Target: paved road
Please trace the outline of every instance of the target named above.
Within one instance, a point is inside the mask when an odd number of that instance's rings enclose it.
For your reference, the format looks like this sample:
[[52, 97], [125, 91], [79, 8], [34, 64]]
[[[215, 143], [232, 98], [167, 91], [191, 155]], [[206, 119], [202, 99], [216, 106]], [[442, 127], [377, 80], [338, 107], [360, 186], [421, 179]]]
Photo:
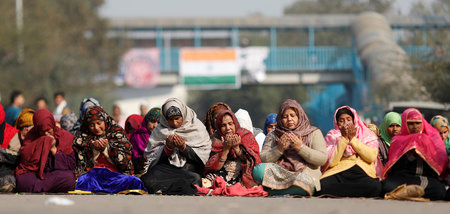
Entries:
[[[72, 213], [76, 214], [93, 213], [118, 213], [122, 214], [143, 213], [151, 214], [168, 213], [173, 214], [178, 213], [189, 214], [193, 213], [224, 214], [236, 214], [240, 213], [251, 214], [253, 213], [258, 214], [270, 213], [283, 214], [336, 214], [380, 214], [391, 213], [424, 214], [439, 213], [450, 214], [450, 202], [414, 202], [379, 200], [367, 199], [342, 199], [320, 198], [259, 198], [237, 197], [213, 197], [191, 196], [125, 195], [25, 195], [11, 194], [9, 195], [0, 195], [0, 213], [19, 213], [48, 214], [55, 213], [68, 214]], [[68, 199], [74, 203], [73, 205], [63, 206], [50, 203], [56, 197], [60, 197]]]

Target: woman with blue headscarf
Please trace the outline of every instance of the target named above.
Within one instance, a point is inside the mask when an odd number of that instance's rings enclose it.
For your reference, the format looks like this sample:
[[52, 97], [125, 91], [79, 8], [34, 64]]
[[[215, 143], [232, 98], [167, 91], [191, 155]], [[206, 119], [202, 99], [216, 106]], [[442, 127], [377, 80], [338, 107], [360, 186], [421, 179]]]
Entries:
[[99, 101], [94, 98], [84, 98], [81, 103], [80, 106], [80, 114], [78, 119], [73, 127], [69, 132], [73, 134], [74, 136], [78, 136], [81, 135], [81, 131], [80, 130], [82, 125], [84, 112], [88, 109], [92, 107], [97, 106], [101, 107]]
[[276, 119], [277, 115], [276, 113], [272, 113], [268, 115], [267, 116], [265, 120], [264, 129], [264, 131], [263, 129], [265, 135], [267, 136], [268, 133], [275, 129], [277, 123]]

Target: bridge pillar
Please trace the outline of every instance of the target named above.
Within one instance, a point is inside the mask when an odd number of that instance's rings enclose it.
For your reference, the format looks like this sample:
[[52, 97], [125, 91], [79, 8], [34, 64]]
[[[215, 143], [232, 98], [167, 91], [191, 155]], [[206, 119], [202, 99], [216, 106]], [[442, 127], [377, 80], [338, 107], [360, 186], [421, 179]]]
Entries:
[[237, 27], [232, 27], [231, 34], [232, 32], [231, 41], [233, 47], [238, 47], [239, 45], [239, 31]]
[[195, 28], [194, 31], [194, 47], [201, 47], [201, 29], [199, 28]]

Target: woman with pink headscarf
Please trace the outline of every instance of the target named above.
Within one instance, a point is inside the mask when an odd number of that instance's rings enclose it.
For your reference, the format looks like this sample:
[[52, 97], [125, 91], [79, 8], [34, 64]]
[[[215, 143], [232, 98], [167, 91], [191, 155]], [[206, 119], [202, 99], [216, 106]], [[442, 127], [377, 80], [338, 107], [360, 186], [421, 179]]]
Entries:
[[404, 111], [402, 115], [402, 125], [400, 134], [392, 138], [391, 145], [389, 151], [389, 159], [383, 171], [383, 176], [385, 179], [383, 182], [383, 192], [390, 192], [402, 184], [413, 185], [419, 185], [424, 189], [425, 193], [423, 197], [433, 200], [439, 200], [444, 199], [446, 193], [444, 184], [440, 181], [440, 177], [444, 176], [444, 172], [448, 162], [444, 144], [437, 130], [432, 127], [423, 117], [420, 111], [413, 108]]
[[328, 160], [326, 164], [322, 166], [323, 174], [320, 181], [322, 189], [320, 194], [332, 195], [342, 197], [378, 197], [381, 191], [381, 184], [379, 181], [376, 168], [380, 163], [378, 157], [378, 140], [376, 135], [368, 128], [364, 124], [359, 118], [355, 110], [348, 106], [342, 106], [336, 110], [334, 121], [334, 129], [330, 130], [325, 138], [328, 154]]

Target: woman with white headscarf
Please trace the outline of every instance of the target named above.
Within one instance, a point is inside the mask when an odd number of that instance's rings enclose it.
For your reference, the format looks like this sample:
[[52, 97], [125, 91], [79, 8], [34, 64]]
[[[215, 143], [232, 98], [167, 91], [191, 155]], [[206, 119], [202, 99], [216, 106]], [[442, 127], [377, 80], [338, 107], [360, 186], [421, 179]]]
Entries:
[[209, 134], [201, 121], [197, 117], [196, 113], [177, 98], [169, 98], [162, 107], [162, 115], [160, 119], [160, 123], [153, 131], [144, 154], [147, 159], [146, 167], [147, 171], [141, 178], [150, 193], [159, 193], [173, 195], [194, 195], [197, 191], [194, 184], [200, 185], [201, 181], [200, 173], [202, 173], [206, 162], [211, 151], [211, 142]]

